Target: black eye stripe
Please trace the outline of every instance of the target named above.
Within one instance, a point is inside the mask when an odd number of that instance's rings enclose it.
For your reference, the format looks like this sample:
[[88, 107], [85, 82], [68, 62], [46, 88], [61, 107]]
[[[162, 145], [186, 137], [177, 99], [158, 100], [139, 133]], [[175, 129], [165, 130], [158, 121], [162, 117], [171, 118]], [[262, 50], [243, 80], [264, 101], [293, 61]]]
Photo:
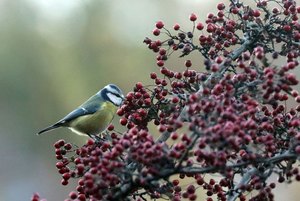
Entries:
[[119, 94], [112, 92], [107, 92], [118, 97], [121, 97], [120, 94]]

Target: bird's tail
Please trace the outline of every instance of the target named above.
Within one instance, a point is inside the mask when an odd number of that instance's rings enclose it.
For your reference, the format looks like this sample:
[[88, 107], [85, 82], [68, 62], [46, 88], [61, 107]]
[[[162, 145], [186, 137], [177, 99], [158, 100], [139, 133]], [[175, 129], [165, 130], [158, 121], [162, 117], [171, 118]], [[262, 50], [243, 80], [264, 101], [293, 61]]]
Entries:
[[44, 129], [38, 132], [37, 135], [39, 135], [45, 132], [47, 132], [56, 128], [61, 127], [61, 124], [55, 123], [57, 124], [55, 124]]

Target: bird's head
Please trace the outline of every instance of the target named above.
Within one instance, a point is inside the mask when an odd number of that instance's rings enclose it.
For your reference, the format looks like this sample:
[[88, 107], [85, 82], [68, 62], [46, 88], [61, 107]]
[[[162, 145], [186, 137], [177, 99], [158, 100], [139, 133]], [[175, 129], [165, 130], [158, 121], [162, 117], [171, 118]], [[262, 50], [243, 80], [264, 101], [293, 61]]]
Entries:
[[97, 93], [106, 101], [109, 101], [114, 104], [114, 105], [119, 106], [121, 105], [124, 99], [124, 96], [120, 88], [117, 86], [113, 84], [109, 84], [106, 86], [101, 90]]

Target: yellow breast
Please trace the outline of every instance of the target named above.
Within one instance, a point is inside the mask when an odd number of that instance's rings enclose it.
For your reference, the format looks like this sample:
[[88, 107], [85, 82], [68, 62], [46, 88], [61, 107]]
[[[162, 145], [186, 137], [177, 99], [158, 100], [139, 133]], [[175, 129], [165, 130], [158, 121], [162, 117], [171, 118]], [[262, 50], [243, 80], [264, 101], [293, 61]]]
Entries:
[[104, 102], [100, 110], [93, 114], [89, 115], [82, 116], [77, 118], [73, 121], [71, 122], [69, 127], [75, 132], [79, 134], [84, 134], [95, 135], [99, 134], [106, 129], [106, 128], [111, 122], [116, 112], [117, 108], [116, 106], [109, 102]]

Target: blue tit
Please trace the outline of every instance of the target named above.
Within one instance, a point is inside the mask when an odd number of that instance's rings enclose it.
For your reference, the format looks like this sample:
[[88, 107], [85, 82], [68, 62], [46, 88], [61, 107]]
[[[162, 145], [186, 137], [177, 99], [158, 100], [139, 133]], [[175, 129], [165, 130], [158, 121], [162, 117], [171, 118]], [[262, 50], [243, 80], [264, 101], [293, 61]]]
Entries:
[[66, 127], [70, 129], [74, 132], [78, 134], [84, 134], [92, 137], [96, 136], [106, 129], [111, 122], [117, 109], [122, 103], [124, 99], [124, 96], [120, 88], [113, 84], [109, 84], [102, 89], [97, 93], [91, 97], [85, 102], [56, 123], [38, 132], [38, 135], [51, 130], [61, 127]]

